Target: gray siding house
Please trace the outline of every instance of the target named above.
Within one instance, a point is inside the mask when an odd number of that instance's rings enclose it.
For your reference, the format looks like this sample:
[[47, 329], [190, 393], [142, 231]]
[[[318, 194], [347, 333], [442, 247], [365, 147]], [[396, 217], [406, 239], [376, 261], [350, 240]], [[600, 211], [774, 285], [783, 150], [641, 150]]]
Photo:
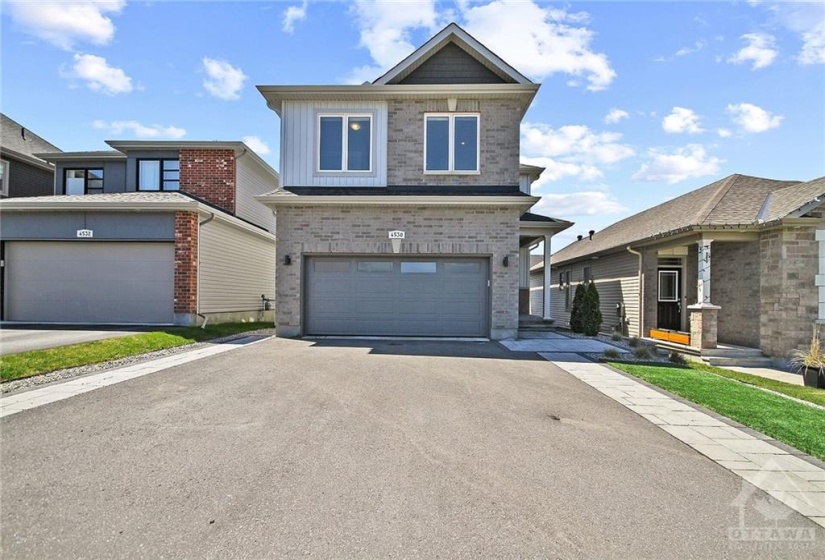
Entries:
[[[773, 180], [741, 175], [733, 175], [630, 217], [575, 242], [553, 255], [553, 291], [558, 294], [551, 304], [552, 317], [562, 324], [568, 324], [570, 303], [576, 285], [591, 279], [600, 291], [604, 332], [615, 330], [631, 336], [650, 337], [709, 351], [723, 344], [759, 349], [766, 355], [784, 361], [792, 351], [809, 345], [814, 328], [821, 330], [825, 316], [825, 177], [807, 182]], [[543, 276], [541, 262], [532, 268], [534, 279]]]
[[2, 320], [10, 322], [116, 324], [167, 324], [192, 325], [208, 321], [267, 320], [275, 315], [266, 300], [275, 297], [275, 220], [272, 212], [254, 198], [279, 186], [277, 173], [241, 142], [179, 142], [109, 141], [112, 150], [99, 152], [52, 152], [35, 154], [56, 167], [53, 196], [16, 198], [0, 201], [0, 249], [4, 264], [0, 278]]
[[[277, 211], [277, 335], [428, 335], [504, 338], [517, 336], [519, 314], [530, 311], [529, 251], [542, 241], [549, 261], [551, 236], [572, 224], [527, 212], [539, 199], [530, 195], [530, 184], [543, 170], [519, 164], [519, 124], [539, 88], [455, 24], [451, 24], [374, 82], [356, 86], [258, 86], [269, 107], [280, 117], [282, 180], [279, 188], [257, 199]], [[549, 315], [550, 295], [542, 314]]]
[[41, 152], [61, 152], [58, 148], [5, 115], [0, 113], [0, 198], [43, 196], [54, 194], [54, 165], [34, 155]]

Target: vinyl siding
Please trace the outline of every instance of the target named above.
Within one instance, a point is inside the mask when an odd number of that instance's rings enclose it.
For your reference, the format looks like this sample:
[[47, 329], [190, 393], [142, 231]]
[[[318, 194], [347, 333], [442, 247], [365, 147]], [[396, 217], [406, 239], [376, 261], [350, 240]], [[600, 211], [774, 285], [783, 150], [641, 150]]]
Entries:
[[272, 191], [278, 187], [278, 181], [254, 160], [249, 157], [240, 156], [236, 161], [237, 170], [236, 203], [236, 215], [241, 218], [260, 226], [275, 234], [275, 217], [270, 209], [255, 199], [256, 196]]
[[626, 328], [624, 332], [632, 336], [639, 336], [639, 292], [638, 259], [635, 255], [618, 253], [592, 261], [584, 261], [554, 265], [552, 270], [551, 303], [552, 316], [559, 325], [568, 325], [570, 317], [569, 310], [565, 310], [565, 298], [564, 291], [559, 290], [559, 274], [569, 270], [571, 274], [570, 301], [572, 303], [576, 286], [583, 281], [583, 268], [588, 265], [591, 269], [591, 276], [594, 280], [599, 291], [603, 320], [601, 331], [610, 333], [620, 322], [616, 309], [617, 304], [623, 304]]
[[543, 316], [543, 303], [544, 299], [543, 280], [544, 276], [542, 271], [531, 274], [530, 281], [530, 315]]
[[274, 300], [275, 282], [275, 238], [268, 239], [255, 235], [221, 222], [212, 222], [201, 226], [199, 240], [199, 309], [201, 313], [210, 313], [261, 310], [261, 294]]
[[[316, 186], [329, 187], [352, 186], [387, 186], [387, 103], [382, 101], [333, 102], [317, 101], [308, 102], [300, 101], [287, 101], [283, 103], [281, 135], [281, 180], [283, 186]], [[373, 135], [372, 172], [349, 174], [316, 172], [317, 135], [318, 113], [369, 113], [373, 115]]]

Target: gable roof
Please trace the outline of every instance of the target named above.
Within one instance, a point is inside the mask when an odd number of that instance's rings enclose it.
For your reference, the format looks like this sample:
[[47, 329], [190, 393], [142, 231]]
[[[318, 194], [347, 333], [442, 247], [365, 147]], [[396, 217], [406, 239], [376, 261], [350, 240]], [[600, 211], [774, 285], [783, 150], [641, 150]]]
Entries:
[[506, 83], [529, 84], [533, 83], [527, 78], [456, 24], [452, 22], [395, 66], [372, 83], [376, 85], [384, 85], [397, 84], [409, 75], [446, 46], [452, 44], [456, 45], [494, 74], [498, 76]]
[[35, 134], [4, 114], [0, 113], [0, 151], [19, 158], [31, 164], [52, 171], [53, 167], [35, 154], [43, 152], [60, 152], [61, 150], [41, 137]]
[[617, 222], [594, 234], [592, 239], [586, 237], [567, 246], [553, 255], [554, 262], [560, 263], [644, 241], [676, 234], [694, 227], [733, 226], [747, 226], [758, 227], [790, 216], [821, 196], [825, 196], [825, 177], [805, 183], [797, 181], [781, 181], [735, 174], [725, 178]]

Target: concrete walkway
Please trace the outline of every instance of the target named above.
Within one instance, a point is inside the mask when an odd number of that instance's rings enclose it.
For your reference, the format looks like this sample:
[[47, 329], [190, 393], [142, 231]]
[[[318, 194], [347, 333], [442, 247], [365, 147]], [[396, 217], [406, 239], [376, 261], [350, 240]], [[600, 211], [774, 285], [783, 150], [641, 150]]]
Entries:
[[752, 367], [745, 367], [731, 366], [726, 369], [774, 380], [800, 386], [804, 385], [803, 375], [788, 372], [774, 368]]
[[218, 344], [211, 345], [192, 351], [82, 377], [5, 397], [0, 399], [0, 418], [95, 390], [107, 386], [160, 371], [165, 369], [229, 351], [244, 346], [265, 340], [270, 337], [250, 336]]
[[[684, 443], [796, 511], [825, 527], [825, 470], [774, 445], [772, 440], [760, 434], [752, 435], [646, 386], [603, 365], [583, 360], [577, 361], [568, 356], [540, 353], [545, 359], [656, 425]], [[747, 487], [743, 486], [743, 504], [749, 497]]]

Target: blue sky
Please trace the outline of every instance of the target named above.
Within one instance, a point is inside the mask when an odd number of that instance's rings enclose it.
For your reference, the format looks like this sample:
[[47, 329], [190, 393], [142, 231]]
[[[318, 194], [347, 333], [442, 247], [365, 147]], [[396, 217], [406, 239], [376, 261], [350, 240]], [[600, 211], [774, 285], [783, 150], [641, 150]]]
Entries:
[[356, 83], [376, 77], [452, 20], [459, 24], [533, 80], [543, 84], [522, 125], [522, 160], [548, 167], [535, 189], [543, 197], [537, 211], [577, 222], [556, 243], [557, 248], [590, 229], [601, 229], [616, 220], [733, 173], [806, 181], [825, 174], [825, 4], [790, 2], [609, 2], [559, 3], [496, 0], [435, 2], [422, 0], [414, 2], [3, 2], [2, 7], [2, 111], [65, 150], [104, 149], [103, 139], [245, 140], [278, 169], [278, 119], [253, 87], [258, 84], [307, 84]]

